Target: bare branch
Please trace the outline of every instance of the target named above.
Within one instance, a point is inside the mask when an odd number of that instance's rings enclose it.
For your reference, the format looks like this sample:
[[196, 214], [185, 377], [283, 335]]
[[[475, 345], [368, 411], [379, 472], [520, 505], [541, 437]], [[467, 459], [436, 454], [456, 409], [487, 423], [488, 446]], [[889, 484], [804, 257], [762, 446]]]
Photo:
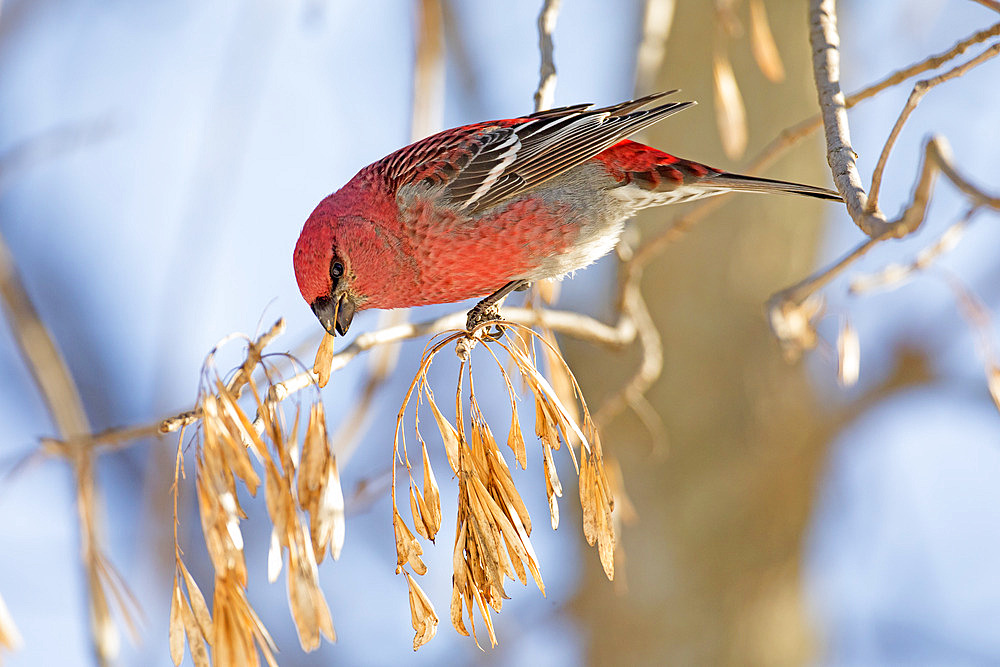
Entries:
[[994, 11], [1000, 13], [1000, 3], [996, 0], [972, 0], [978, 3], [985, 7]]
[[[615, 328], [587, 316], [570, 311], [558, 311], [530, 308], [504, 308], [502, 312], [504, 320], [529, 327], [543, 326], [557, 332], [569, 334], [582, 340], [614, 346], [620, 346], [630, 343], [635, 337], [635, 326], [629, 321], [620, 322]], [[450, 330], [464, 330], [467, 313], [459, 311], [434, 320], [417, 323], [407, 323], [360, 335], [346, 348], [334, 356], [331, 373], [345, 366], [359, 354], [380, 345], [412, 338], [436, 334]], [[313, 376], [311, 372], [299, 374], [283, 383], [277, 384], [279, 395], [286, 395], [300, 390], [313, 382]]]
[[[837, 31], [835, 0], [812, 0], [810, 12], [811, 23], [810, 38], [813, 49], [813, 67], [821, 111], [826, 132], [828, 161], [839, 192], [844, 197], [848, 213], [859, 227], [873, 239], [900, 238], [915, 231], [923, 221], [934, 179], [941, 166], [951, 161], [942, 153], [948, 149], [943, 140], [934, 139], [928, 142], [925, 151], [925, 158], [910, 206], [891, 224], [878, 209], [874, 200], [870, 201], [862, 185], [856, 164], [856, 154], [851, 147], [845, 99], [839, 85], [839, 35]], [[939, 83], [959, 75], [996, 54], [992, 47], [967, 63], [930, 80]], [[900, 127], [922, 93], [912, 95], [883, 153], [885, 159]], [[919, 91], [923, 82], [918, 82], [915, 91]]]
[[868, 207], [868, 211], [876, 211], [878, 196], [885, 167], [890, 153], [905, 123], [926, 93], [931, 89], [945, 82], [961, 76], [974, 67], [1000, 54], [1000, 42], [997, 42], [972, 59], [945, 72], [936, 76], [916, 82], [904, 107], [892, 129], [880, 155], [873, 174]]
[[554, 91], [556, 83], [556, 72], [553, 53], [554, 49], [552, 35], [556, 26], [561, 0], [545, 0], [537, 21], [539, 37], [539, 48], [541, 55], [540, 78], [537, 90], [534, 97], [536, 112], [551, 108], [554, 98]]
[[[952, 163], [950, 148], [944, 137], [934, 137], [926, 142], [924, 152], [910, 205], [902, 211], [896, 219], [884, 225], [882, 233], [868, 239], [831, 266], [819, 271], [801, 282], [777, 293], [768, 302], [768, 313], [774, 332], [786, 347], [797, 348], [810, 347], [811, 336], [794, 340], [798, 334], [811, 333], [810, 327], [796, 329], [790, 333], [782, 324], [792, 319], [801, 320], [804, 316], [807, 321], [815, 314], [811, 306], [807, 307], [817, 291], [843, 272], [860, 257], [881, 241], [891, 238], [899, 238], [915, 231], [924, 219], [937, 174], [942, 173], [978, 206], [986, 206], [1000, 211], [1000, 197], [985, 193], [958, 173]], [[810, 311], [807, 317], [802, 308]]]
[[[558, 332], [570, 335], [582, 340], [612, 346], [623, 346], [632, 342], [636, 336], [635, 325], [625, 318], [613, 327], [585, 315], [570, 311], [518, 308], [505, 308], [502, 312], [506, 321], [530, 327], [543, 326]], [[431, 320], [414, 323], [404, 323], [361, 334], [349, 345], [333, 357], [331, 372], [339, 371], [360, 354], [380, 346], [413, 338], [436, 334], [447, 330], [463, 330], [467, 314], [462, 310]], [[279, 401], [315, 383], [317, 377], [311, 370], [296, 375], [283, 382], [273, 385], [274, 399]], [[159, 433], [173, 432], [198, 420], [201, 414], [196, 411], [187, 411], [158, 422]], [[252, 345], [259, 351], [260, 347], [256, 342]], [[138, 427], [136, 431], [144, 431], [146, 427]], [[231, 382], [230, 391], [236, 391]]]
[[50, 438], [42, 438], [41, 443], [42, 449], [46, 454], [64, 456], [68, 456], [71, 448], [95, 448], [99, 446], [108, 449], [118, 449], [128, 446], [131, 442], [161, 435], [159, 428], [159, 421], [155, 423], [137, 426], [112, 428], [90, 435], [75, 437], [65, 440]]
[[953, 249], [961, 239], [972, 217], [980, 209], [973, 207], [957, 222], [949, 227], [937, 240], [919, 252], [914, 260], [906, 264], [892, 263], [876, 273], [852, 277], [848, 290], [849, 294], [856, 295], [882, 288], [893, 289], [903, 284], [916, 274], [929, 268], [939, 257]]
[[[947, 50], [892, 73], [846, 97], [845, 105], [849, 108], [913, 77], [940, 66], [964, 53], [968, 48], [1000, 34], [1000, 22], [963, 39]], [[678, 239], [692, 227], [726, 202], [730, 195], [724, 194], [697, 203], [660, 233], [650, 238], [635, 254], [635, 262], [626, 268], [632, 271], [632, 266], [639, 267], [643, 266]], [[823, 115], [816, 114], [784, 130], [752, 159], [743, 171], [749, 174], [757, 174], [770, 165], [788, 149], [823, 125]], [[960, 180], [950, 176], [957, 186]]]
[[[1000, 34], [1000, 22], [985, 29], [968, 36], [949, 49], [887, 75], [880, 80], [848, 95], [845, 103], [848, 109], [864, 101], [877, 95], [887, 88], [898, 85], [919, 74], [935, 69], [961, 55], [970, 47], [983, 42]], [[823, 115], [817, 114], [784, 129], [749, 162], [745, 170], [747, 173], [754, 174], [770, 165], [788, 149], [823, 126]]]
[[662, 65], [666, 51], [666, 45], [672, 26], [676, 4], [676, 0], [646, 0], [641, 31], [641, 40], [638, 48], [635, 79], [635, 92], [639, 95], [651, 92], [657, 75]]
[[[640, 290], [641, 268], [636, 268], [626, 283], [626, 287], [623, 296], [621, 321], [630, 323], [635, 329], [642, 351], [642, 359], [638, 368], [627, 383], [601, 406], [595, 416], [595, 420], [599, 428], [605, 427], [627, 407], [634, 407], [642, 403], [645, 393], [661, 375], [663, 367], [663, 354], [661, 337]], [[647, 415], [645, 421], [652, 424]], [[656, 435], [657, 431], [651, 427], [652, 432]]]
[[416, 141], [439, 130], [443, 122], [444, 92], [445, 79], [444, 60], [445, 44], [444, 40], [443, 11], [441, 0], [419, 0], [419, 18], [416, 39], [416, 54], [414, 64], [414, 79], [411, 126], [411, 140]]
[[[979, 31], [960, 41], [948, 50], [896, 71], [848, 96], [845, 101], [845, 106], [849, 109], [887, 89], [929, 70], [935, 69], [964, 53], [968, 48], [1000, 34], [1000, 22], [988, 28]], [[784, 151], [823, 125], [822, 114], [816, 114], [785, 129], [750, 161], [745, 171], [754, 174], [773, 163]]]
[[977, 205], [1000, 210], [1000, 194], [988, 194], [959, 173], [952, 163], [950, 156], [950, 150], [944, 140], [939, 140], [928, 145], [928, 150], [933, 150], [935, 154], [935, 162], [943, 174], [961, 191]]
[[885, 233], [886, 219], [877, 211], [869, 211], [867, 203], [867, 198], [856, 164], [856, 153], [851, 144], [845, 97], [840, 85], [839, 34], [837, 28], [835, 0], [811, 0], [810, 13], [810, 40], [813, 51], [813, 70], [823, 121], [826, 131], [827, 157], [836, 186], [845, 201], [849, 215], [863, 232], [873, 238]]
[[87, 434], [90, 428], [78, 389], [57, 346], [40, 317], [25, 289], [16, 269], [13, 258], [1, 234], [0, 236], [0, 295], [8, 321], [28, 367], [32, 373], [58, 430], [64, 438]]
[[[886, 89], [894, 86], [922, 73], [936, 68], [961, 55], [971, 47], [1000, 34], [1000, 22], [961, 40], [948, 50], [927, 58], [919, 62], [894, 72], [848, 96], [845, 102], [847, 108], [851, 108], [861, 102], [871, 98]], [[697, 203], [658, 234], [648, 239], [635, 254], [634, 262], [628, 264], [626, 269], [630, 271], [646, 264], [679, 238], [698, 222], [713, 212], [728, 200], [728, 194], [723, 194]], [[757, 174], [771, 164], [790, 147], [823, 125], [823, 118], [819, 113], [784, 130], [748, 163], [744, 171], [749, 174]]]
[[[31, 372], [62, 438], [66, 439], [90, 434], [90, 427], [77, 386], [56, 344], [41, 319], [20, 279], [12, 255], [0, 234], [0, 300], [23, 357]], [[114, 570], [104, 557], [102, 544], [97, 528], [98, 509], [93, 474], [93, 452], [88, 446], [67, 447], [64, 452], [74, 470], [82, 556], [88, 584], [91, 637], [99, 664], [109, 664], [118, 652], [118, 633], [110, 615], [105, 587], [110, 583], [108, 573]]]
[[[442, 125], [445, 94], [445, 41], [444, 10], [441, 0], [418, 0], [419, 19], [415, 36], [416, 50], [414, 65], [414, 83], [412, 105], [411, 140], [415, 141], [440, 130]], [[336, 443], [342, 464], [348, 460], [367, 429], [368, 418], [378, 389], [387, 381], [396, 367], [399, 356], [399, 342], [382, 346], [375, 350], [370, 358], [369, 373], [357, 399], [331, 440]], [[409, 310], [399, 309], [381, 312], [378, 329], [407, 322]]]

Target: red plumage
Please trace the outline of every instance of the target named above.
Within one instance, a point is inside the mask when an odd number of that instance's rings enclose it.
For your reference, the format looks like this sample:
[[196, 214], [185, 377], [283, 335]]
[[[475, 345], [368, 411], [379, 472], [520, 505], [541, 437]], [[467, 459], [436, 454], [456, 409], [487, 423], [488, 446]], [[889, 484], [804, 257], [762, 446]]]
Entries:
[[348, 184], [322, 201], [305, 223], [294, 252], [295, 275], [301, 292], [327, 330], [345, 332], [356, 309], [391, 308], [459, 301], [489, 294], [511, 281], [559, 277], [593, 262], [614, 247], [626, 219], [643, 207], [689, 200], [732, 190], [791, 193], [839, 201], [836, 192], [807, 185], [730, 174], [626, 139], [630, 135], [694, 103], [682, 102], [642, 108], [670, 93], [659, 94], [597, 110], [581, 104], [514, 119], [478, 123], [441, 132], [401, 149], [360, 171]]

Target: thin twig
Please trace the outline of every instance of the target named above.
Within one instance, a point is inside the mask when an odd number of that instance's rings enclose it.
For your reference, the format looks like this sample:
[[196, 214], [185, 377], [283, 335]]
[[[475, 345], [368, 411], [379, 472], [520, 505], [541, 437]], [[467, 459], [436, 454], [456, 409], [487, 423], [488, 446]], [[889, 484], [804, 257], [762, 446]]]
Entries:
[[[634, 323], [629, 318], [622, 318], [613, 327], [577, 312], [521, 308], [505, 308], [502, 312], [505, 320], [526, 326], [543, 326], [585, 341], [616, 347], [623, 347], [635, 340], [637, 333]], [[400, 341], [464, 328], [467, 312], [459, 311], [434, 319], [415, 323], [403, 323], [361, 334], [349, 345], [333, 357], [332, 372], [342, 369], [361, 353]], [[43, 446], [59, 450], [71, 444], [119, 447], [130, 441], [177, 431], [200, 420], [200, 410], [191, 409], [162, 419], [152, 424], [113, 428], [94, 434], [72, 439], [60, 440], [51, 438], [43, 439]], [[310, 371], [301, 372], [282, 383], [278, 383], [273, 397], [279, 401], [313, 384], [317, 377]], [[284, 320], [278, 320], [270, 329], [249, 345], [245, 366], [260, 355], [264, 347], [284, 330]], [[239, 372], [228, 384], [227, 390], [235, 395], [242, 391], [249, 378]]]
[[[847, 96], [845, 106], [849, 109], [891, 87], [898, 85], [915, 76], [934, 69], [963, 54], [968, 48], [996, 36], [1000, 35], [1000, 22], [990, 27], [975, 33], [961, 40], [948, 50], [932, 56], [892, 73], [873, 83]], [[821, 114], [816, 114], [784, 129], [750, 161], [744, 171], [754, 174], [770, 165], [786, 150], [822, 126], [823, 119]]]
[[[20, 279], [11, 253], [0, 234], [0, 300], [22, 355], [33, 376], [60, 435], [65, 440], [90, 434], [90, 427], [78, 388], [54, 340], [41, 319]], [[119, 649], [117, 631], [110, 618], [103, 582], [108, 579], [101, 574], [110, 568], [103, 556], [103, 546], [97, 530], [98, 509], [93, 476], [93, 452], [88, 446], [66, 447], [65, 458], [74, 468], [82, 555], [88, 583], [91, 638], [99, 664], [110, 664]]]
[[556, 26], [561, 0], [545, 0], [537, 21], [539, 37], [539, 48], [541, 56], [540, 79], [538, 87], [534, 97], [536, 112], [551, 108], [554, 98], [554, 93], [556, 82], [556, 71], [553, 52], [554, 48], [552, 36]]
[[[530, 308], [506, 308], [502, 310], [503, 320], [528, 327], [543, 326], [557, 332], [570, 334], [582, 340], [614, 346], [623, 346], [633, 341], [637, 333], [634, 324], [624, 317], [615, 328], [587, 316], [569, 311], [556, 311]], [[383, 344], [439, 333], [450, 330], [464, 330], [467, 314], [461, 311], [434, 320], [417, 323], [406, 323], [377, 331], [359, 335], [349, 346], [333, 357], [331, 373], [344, 367], [359, 354]], [[300, 373], [285, 381], [272, 386], [273, 398], [278, 401], [313, 384], [317, 378], [311, 370]]]
[[[260, 362], [262, 350], [285, 331], [285, 322], [283, 318], [279, 318], [271, 327], [256, 339], [248, 342], [246, 357], [239, 370], [226, 385], [227, 392], [238, 398], [251, 379], [253, 371]], [[196, 408], [158, 421], [157, 429], [160, 434], [164, 434], [177, 431], [201, 419], [201, 411]], [[220, 347], [221, 343], [215, 346], [210, 352], [210, 357]], [[137, 432], [143, 432], [146, 427], [134, 427]]]
[[[410, 140], [416, 141], [440, 130], [442, 125], [445, 94], [445, 38], [444, 13], [441, 0], [418, 0], [419, 19], [415, 39], [414, 78]], [[366, 431], [370, 412], [379, 388], [389, 379], [397, 364], [399, 357], [400, 343], [383, 345], [371, 354], [368, 375], [349, 413], [342, 421], [332, 440], [336, 445], [340, 465], [345, 465]], [[409, 311], [404, 309], [382, 311], [379, 317], [379, 329], [407, 322]]]
[[902, 111], [896, 121], [882, 150], [873, 173], [867, 209], [871, 212], [876, 211], [879, 192], [885, 167], [890, 153], [906, 121], [929, 90], [945, 82], [959, 77], [980, 64], [1000, 54], [1000, 42], [997, 42], [972, 59], [936, 76], [916, 82]]
[[[952, 171], [946, 141], [936, 138], [927, 142], [923, 161], [911, 203], [895, 221], [889, 222], [877, 208], [869, 204], [856, 165], [856, 155], [850, 145], [850, 135], [845, 102], [839, 83], [839, 35], [837, 31], [835, 0], [812, 0], [810, 11], [811, 26], [810, 39], [813, 49], [813, 67], [819, 101], [826, 131], [828, 161], [839, 192], [844, 198], [849, 214], [862, 231], [874, 239], [901, 238], [916, 231], [924, 219], [935, 176], [946, 168]], [[993, 55], [989, 48], [984, 54], [968, 62], [968, 67], [955, 68], [956, 76]], [[809, 290], [795, 289], [794, 293], [800, 296]], [[944, 81], [951, 77], [950, 72], [942, 75]], [[984, 193], [977, 192], [977, 196], [989, 199]]]
[[[623, 313], [620, 321], [629, 323], [635, 327], [637, 338], [642, 349], [642, 358], [639, 366], [627, 383], [601, 406], [595, 414], [595, 421], [599, 428], [605, 427], [627, 407], [634, 407], [640, 404], [646, 392], [661, 375], [663, 367], [662, 339], [640, 290], [641, 272], [640, 265], [633, 264], [634, 270], [625, 282], [626, 288], [623, 295], [622, 309]], [[656, 431], [651, 428], [651, 432], [656, 436]]]
[[960, 174], [951, 162], [950, 153], [946, 143], [942, 145], [935, 145], [934, 149], [937, 153], [935, 161], [942, 173], [962, 192], [971, 199], [974, 204], [1000, 210], [1000, 193], [989, 194]]
[[983, 6], [996, 12], [1000, 13], [1000, 3], [996, 0], [972, 0]]
[[[917, 75], [939, 67], [964, 53], [971, 47], [1000, 34], [1000, 22], [959, 41], [949, 49], [904, 68], [895, 71], [853, 93], [846, 98], [845, 105], [848, 109], [879, 94], [884, 90], [896, 86]], [[728, 200], [728, 193], [696, 203], [692, 208], [657, 235], [649, 239], [636, 253], [638, 266], [644, 265], [701, 220]], [[757, 174], [770, 165], [787, 150], [823, 125], [822, 114], [815, 114], [783, 130], [749, 162], [743, 171], [751, 175]]]
[[19, 277], [11, 254], [1, 233], [0, 236], [0, 296], [10, 325], [23, 356], [41, 392], [58, 431], [65, 438], [88, 434], [90, 427], [77, 386], [73, 379], [57, 346], [41, 319]]
[[[620, 321], [613, 327], [588, 316], [576, 312], [520, 308], [503, 308], [502, 315], [506, 321], [530, 327], [539, 326], [547, 327], [557, 332], [569, 334], [581, 340], [617, 347], [631, 343], [636, 337], [635, 325], [628, 320]], [[413, 323], [405, 323], [361, 334], [349, 345], [333, 356], [331, 373], [343, 368], [361, 353], [383, 345], [451, 330], [464, 330], [467, 315], [466, 311], [457, 311], [436, 319]], [[316, 375], [311, 371], [301, 372], [281, 383], [273, 384], [274, 398], [279, 401], [315, 383]], [[200, 419], [200, 414], [195, 411], [186, 411], [159, 422], [158, 430], [162, 433], [173, 432]]]
[[637, 95], [642, 95], [651, 92], [666, 53], [666, 45], [672, 26], [676, 4], [676, 0], [646, 0], [641, 31], [641, 39], [638, 47], [634, 88]]
[[[845, 105], [849, 109], [889, 88], [898, 85], [915, 76], [938, 67], [961, 55], [971, 47], [1000, 34], [1000, 22], [959, 41], [949, 49], [887, 75], [875, 82], [853, 93], [846, 98]], [[630, 271], [640, 268], [657, 256], [668, 246], [679, 239], [697, 223], [716, 210], [730, 198], [727, 193], [697, 203], [660, 232], [649, 239], [637, 250], [631, 264], [626, 262], [626, 274]], [[822, 114], [817, 114], [786, 128], [751, 160], [742, 171], [753, 176], [769, 166], [788, 149], [823, 125]], [[623, 283], [622, 294], [626, 290]]]
[[886, 223], [881, 234], [869, 238], [831, 266], [821, 270], [804, 280], [775, 294], [768, 302], [768, 311], [773, 330], [783, 344], [795, 347], [798, 342], [790, 339], [809, 328], [792, 328], [791, 333], [782, 325], [792, 319], [802, 320], [802, 308], [817, 291], [843, 272], [859, 258], [878, 243], [891, 238], [899, 238], [915, 231], [924, 219], [937, 175], [942, 173], [977, 205], [1000, 210], [1000, 197], [988, 194], [959, 174], [952, 164], [950, 147], [944, 137], [933, 137], [926, 142], [911, 202], [895, 220]]
[[826, 132], [827, 158], [836, 187], [846, 203], [847, 210], [852, 219], [865, 234], [872, 238], [884, 235], [887, 223], [883, 215], [877, 210], [869, 210], [866, 195], [856, 164], [857, 155], [852, 146], [846, 108], [846, 100], [840, 85], [840, 40], [837, 28], [836, 0], [810, 0], [810, 41], [813, 52], [813, 69], [819, 104]]
[[893, 263], [884, 266], [880, 271], [871, 274], [856, 276], [851, 279], [848, 292], [851, 296], [870, 292], [876, 289], [895, 289], [910, 280], [919, 272], [926, 271], [938, 258], [955, 248], [961, 239], [975, 214], [982, 209], [974, 205], [958, 221], [950, 226], [931, 244], [920, 251], [913, 260], [905, 264]]
[[128, 427], [113, 427], [91, 435], [74, 437], [67, 440], [61, 440], [53, 438], [41, 438], [41, 446], [44, 453], [51, 455], [68, 456], [69, 451], [75, 447], [94, 449], [100, 447], [106, 451], [118, 449], [128, 446], [131, 442], [160, 436], [159, 422], [155, 423]]
[[[650, 238], [622, 265], [619, 302], [622, 307], [622, 319], [629, 317], [626, 307], [628, 293], [639, 281], [643, 267], [670, 245], [678, 240], [697, 223], [722, 206], [730, 198], [726, 193], [697, 203], [660, 232]], [[848, 96], [844, 107], [849, 108], [913, 77], [939, 67], [962, 54], [970, 48], [1000, 34], [1000, 22], [960, 40], [947, 50], [889, 74]], [[757, 174], [771, 164], [788, 149], [823, 125], [823, 115], [817, 114], [785, 129], [750, 161], [743, 171], [749, 174]], [[630, 395], [634, 396], [635, 389], [649, 382], [649, 372], [655, 365], [646, 357], [657, 352], [652, 348], [643, 346], [643, 362], [622, 390], [614, 394], [596, 413], [605, 424], [628, 404]], [[989, 196], [968, 183], [944, 162], [940, 167], [954, 183], [975, 201], [984, 205], [990, 200]], [[793, 304], [796, 309], [802, 306], [802, 301], [834, 276], [821, 277], [820, 273], [788, 289], [804, 296]], [[870, 249], [875, 243], [865, 242], [833, 267], [836, 274]], [[772, 299], [771, 306], [772, 316], [780, 316], [780, 311], [774, 308], [781, 301]], [[641, 341], [652, 341], [652, 337], [640, 332], [637, 338]], [[785, 309], [794, 306], [785, 303]]]
[[441, 0], [418, 0], [419, 21], [417, 26], [412, 107], [411, 126], [411, 140], [416, 141], [440, 130], [443, 120], [445, 77], [444, 57], [445, 49], [443, 18], [443, 11]]

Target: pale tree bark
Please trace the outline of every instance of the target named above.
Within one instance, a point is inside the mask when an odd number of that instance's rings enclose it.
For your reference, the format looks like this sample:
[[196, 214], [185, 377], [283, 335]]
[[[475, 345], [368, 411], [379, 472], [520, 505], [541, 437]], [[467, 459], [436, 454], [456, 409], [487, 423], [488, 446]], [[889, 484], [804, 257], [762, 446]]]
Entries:
[[[825, 422], [801, 369], [784, 363], [762, 315], [762, 304], [771, 293], [809, 270], [820, 232], [821, 204], [778, 198], [736, 197], [686, 238], [646, 266], [643, 287], [655, 324], [663, 339], [664, 371], [647, 396], [665, 423], [670, 447], [654, 448], [644, 424], [627, 412], [605, 428], [606, 448], [620, 459], [626, 486], [640, 519], [623, 532], [625, 590], [609, 587], [596, 560], [584, 550], [585, 582], [573, 608], [586, 628], [590, 664], [802, 664], [815, 655], [813, 638], [803, 613], [799, 576], [800, 548], [831, 423]], [[656, 128], [642, 139], [668, 152], [722, 166], [728, 164], [712, 121], [712, 58], [691, 56], [706, 53], [715, 29], [710, 13], [692, 3], [679, 3], [656, 89], [683, 88], [684, 97], [703, 101], [703, 105]], [[788, 73], [784, 83], [769, 83], [750, 57], [733, 59], [734, 72], [746, 99], [751, 153], [788, 124], [815, 110], [815, 93], [810, 86], [804, 10], [793, 3], [767, 3], [771, 24]], [[590, 347], [567, 340], [565, 352], [593, 403], [638, 361], [611, 351], [596, 355]], [[767, 175], [815, 183], [827, 181], [818, 137], [793, 153]], [[652, 211], [636, 220], [646, 238], [678, 213], [670, 209]]]

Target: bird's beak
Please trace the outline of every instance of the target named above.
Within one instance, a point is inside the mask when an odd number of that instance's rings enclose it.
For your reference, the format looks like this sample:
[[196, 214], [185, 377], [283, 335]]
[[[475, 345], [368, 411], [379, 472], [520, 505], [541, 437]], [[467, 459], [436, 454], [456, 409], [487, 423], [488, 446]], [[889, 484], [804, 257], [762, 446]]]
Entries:
[[335, 294], [333, 296], [317, 298], [311, 305], [312, 310], [326, 331], [332, 335], [346, 335], [352, 321], [357, 308], [354, 300], [348, 293], [344, 292], [339, 295]]

